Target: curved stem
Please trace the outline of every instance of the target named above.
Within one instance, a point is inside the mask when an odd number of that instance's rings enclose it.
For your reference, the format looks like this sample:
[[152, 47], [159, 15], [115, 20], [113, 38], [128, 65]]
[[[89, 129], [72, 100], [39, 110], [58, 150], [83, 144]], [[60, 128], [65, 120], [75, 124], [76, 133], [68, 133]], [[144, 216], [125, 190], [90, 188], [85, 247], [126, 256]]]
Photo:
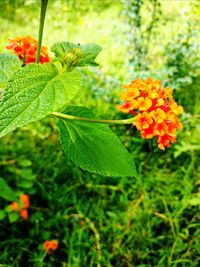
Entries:
[[132, 124], [135, 120], [135, 118], [134, 117], [129, 119], [119, 120], [100, 120], [92, 119], [81, 117], [79, 117], [71, 115], [55, 112], [51, 113], [50, 115], [61, 118], [71, 120], [85, 121], [88, 122], [96, 123], [113, 124]]
[[39, 31], [38, 36], [38, 43], [37, 52], [36, 59], [36, 63], [39, 63], [40, 55], [42, 41], [43, 31], [44, 24], [46, 11], [48, 2], [48, 0], [41, 0], [41, 4], [40, 19]]

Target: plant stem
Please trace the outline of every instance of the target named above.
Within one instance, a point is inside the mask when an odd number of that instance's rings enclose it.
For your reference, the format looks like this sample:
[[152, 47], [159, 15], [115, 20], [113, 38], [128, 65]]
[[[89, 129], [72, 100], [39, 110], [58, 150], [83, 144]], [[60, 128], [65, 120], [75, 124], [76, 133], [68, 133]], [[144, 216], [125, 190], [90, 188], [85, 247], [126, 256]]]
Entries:
[[45, 17], [48, 1], [49, 0], [41, 0], [41, 4], [40, 19], [39, 31], [38, 36], [38, 43], [37, 52], [36, 59], [36, 63], [39, 63], [40, 57], [41, 46], [42, 42], [43, 30], [44, 25]]
[[119, 120], [100, 120], [92, 119], [81, 117], [79, 117], [71, 115], [55, 112], [51, 113], [50, 115], [61, 118], [71, 120], [83, 121], [95, 123], [113, 124], [132, 124], [135, 120], [135, 118], [134, 117], [129, 119]]

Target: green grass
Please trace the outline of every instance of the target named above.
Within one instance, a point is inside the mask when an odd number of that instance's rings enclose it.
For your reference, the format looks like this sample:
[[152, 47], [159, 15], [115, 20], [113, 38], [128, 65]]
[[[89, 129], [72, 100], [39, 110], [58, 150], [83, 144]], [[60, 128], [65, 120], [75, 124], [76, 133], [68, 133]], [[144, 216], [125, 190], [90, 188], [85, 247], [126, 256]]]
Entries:
[[[199, 255], [200, 244], [199, 239], [199, 204], [197, 186], [199, 176], [197, 172], [198, 162], [191, 153], [175, 159], [170, 152], [166, 153], [150, 150], [148, 154], [144, 151], [137, 160], [136, 158], [139, 174], [137, 178], [105, 178], [83, 172], [77, 168], [64, 157], [59, 144], [57, 135], [53, 132], [54, 125], [52, 121], [46, 120], [44, 129], [39, 123], [22, 131], [18, 130], [3, 140], [1, 146], [3, 152], [1, 156], [1, 176], [5, 178], [13, 188], [30, 193], [31, 198], [30, 217], [28, 222], [19, 221], [12, 224], [5, 220], [1, 226], [0, 245], [3, 249], [0, 258], [0, 262], [13, 266], [65, 266], [63, 262], [68, 262], [68, 266], [97, 266], [100, 257], [102, 266], [193, 266], [197, 267], [200, 260]], [[42, 260], [42, 243], [47, 239], [58, 239], [60, 244], [58, 251]], [[20, 170], [30, 168], [35, 177], [32, 188], [24, 188], [22, 181], [29, 177], [21, 178]], [[31, 162], [28, 167], [23, 167], [24, 158]], [[98, 251], [98, 241], [101, 245]]]
[[[5, 179], [15, 191], [28, 193], [30, 197], [29, 219], [27, 222], [20, 220], [10, 223], [7, 217], [0, 221], [0, 266], [19, 267], [65, 267], [187, 267], [200, 267], [200, 202], [199, 187], [200, 183], [199, 122], [199, 79], [194, 79], [192, 85], [183, 86], [176, 94], [178, 101], [184, 104], [185, 113], [182, 118], [184, 129], [178, 136], [177, 143], [165, 152], [160, 151], [154, 141], [143, 140], [132, 126], [113, 126], [114, 130], [135, 159], [138, 172], [138, 178], [120, 178], [102, 177], [82, 171], [66, 158], [60, 146], [56, 125], [53, 118], [48, 118], [17, 130], [1, 139], [0, 162], [0, 177]], [[116, 113], [115, 106], [118, 100], [121, 81], [126, 79], [127, 71], [125, 64], [126, 47], [124, 41], [122, 18], [119, 16], [122, 5], [109, 5], [99, 10], [94, 5], [87, 13], [83, 10], [70, 12], [71, 8], [59, 1], [52, 1], [47, 14], [44, 39], [47, 46], [58, 40], [63, 40], [86, 43], [94, 42], [103, 46], [104, 50], [99, 59], [102, 65], [101, 69], [85, 71], [84, 78], [84, 88], [79, 98], [73, 101], [77, 104], [85, 103], [95, 111], [101, 118], [126, 118], [123, 114]], [[37, 36], [38, 17], [39, 9], [35, 2], [30, 5], [16, 8], [14, 19], [0, 17], [0, 26], [2, 34], [0, 48], [5, 47], [8, 38], [27, 35]], [[187, 8], [186, 1], [178, 1], [170, 6], [170, 15], [166, 6], [163, 16], [168, 18], [167, 25], [160, 23], [158, 39], [161, 38], [162, 46], [158, 42], [154, 50], [154, 40], [150, 45], [150, 58], [155, 58], [151, 66], [154, 74], [157, 66], [162, 67], [164, 61], [162, 57], [164, 46], [169, 38], [172, 42], [176, 27], [172, 27], [174, 20], [180, 31], [184, 17], [177, 19], [176, 15]], [[50, 255], [45, 256], [42, 247], [43, 242], [48, 239], [58, 239], [59, 249]], [[0, 199], [0, 210], [10, 203], [6, 200]], [[171, 30], [168, 37], [169, 24]], [[165, 78], [166, 74], [159, 74]]]

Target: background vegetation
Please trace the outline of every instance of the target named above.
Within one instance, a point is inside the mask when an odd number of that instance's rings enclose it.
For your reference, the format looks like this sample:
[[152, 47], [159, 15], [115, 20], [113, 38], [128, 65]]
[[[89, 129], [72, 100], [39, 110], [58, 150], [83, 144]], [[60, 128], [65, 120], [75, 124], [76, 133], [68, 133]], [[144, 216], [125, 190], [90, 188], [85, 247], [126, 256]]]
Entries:
[[[199, 126], [200, 110], [200, 72], [199, 29], [200, 8], [199, 1], [141, 0], [126, 0], [122, 1], [106, 0], [68, 0], [52, 1], [49, 4], [45, 26], [44, 44], [49, 46], [56, 41], [68, 41], [82, 43], [96, 43], [104, 48], [98, 59], [101, 68], [83, 70], [84, 84], [81, 95], [75, 101], [77, 105], [83, 103], [92, 108], [102, 118], [125, 118], [126, 116], [116, 112], [116, 105], [119, 101], [119, 95], [122, 83], [127, 83], [136, 77], [151, 77], [161, 79], [163, 84], [172, 86], [176, 101], [183, 106], [185, 111], [182, 117], [184, 128], [178, 137], [177, 143], [165, 152], [159, 150], [155, 142], [143, 140], [135, 128], [128, 126], [113, 126], [114, 130], [135, 159], [138, 172], [138, 178], [105, 178], [82, 171], [65, 157], [60, 146], [54, 118], [50, 118], [34, 123], [16, 131], [1, 139], [0, 158], [0, 177], [5, 179], [14, 190], [29, 194], [31, 203], [28, 221], [12, 220], [0, 214], [0, 266], [38, 267], [45, 266], [91, 267], [95, 266], [116, 267], [200, 267], [200, 164]], [[29, 0], [0, 0], [0, 26], [1, 36], [0, 51], [4, 51], [9, 38], [30, 35], [37, 38], [39, 15], [39, 1]], [[52, 254], [45, 257], [41, 245], [48, 239], [58, 239], [60, 248]], [[1, 210], [10, 202], [0, 199]]]

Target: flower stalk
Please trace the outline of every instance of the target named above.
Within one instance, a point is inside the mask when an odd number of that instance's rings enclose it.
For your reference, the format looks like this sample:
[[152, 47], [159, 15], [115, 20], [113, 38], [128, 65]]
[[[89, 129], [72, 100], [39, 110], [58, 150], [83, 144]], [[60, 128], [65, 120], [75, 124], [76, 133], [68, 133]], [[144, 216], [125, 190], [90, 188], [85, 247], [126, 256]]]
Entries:
[[136, 120], [135, 119], [134, 117], [129, 119], [119, 120], [100, 120], [92, 119], [81, 117], [79, 117], [75, 116], [62, 113], [54, 112], [49, 115], [51, 115], [55, 117], [61, 118], [64, 119], [80, 121], [82, 121], [94, 123], [112, 124], [134, 124], [132, 123]]
[[42, 42], [43, 32], [44, 24], [46, 12], [48, 1], [49, 0], [41, 0], [41, 4], [40, 19], [39, 29], [38, 40], [38, 45], [36, 59], [36, 63], [39, 63], [40, 58], [40, 54]]

